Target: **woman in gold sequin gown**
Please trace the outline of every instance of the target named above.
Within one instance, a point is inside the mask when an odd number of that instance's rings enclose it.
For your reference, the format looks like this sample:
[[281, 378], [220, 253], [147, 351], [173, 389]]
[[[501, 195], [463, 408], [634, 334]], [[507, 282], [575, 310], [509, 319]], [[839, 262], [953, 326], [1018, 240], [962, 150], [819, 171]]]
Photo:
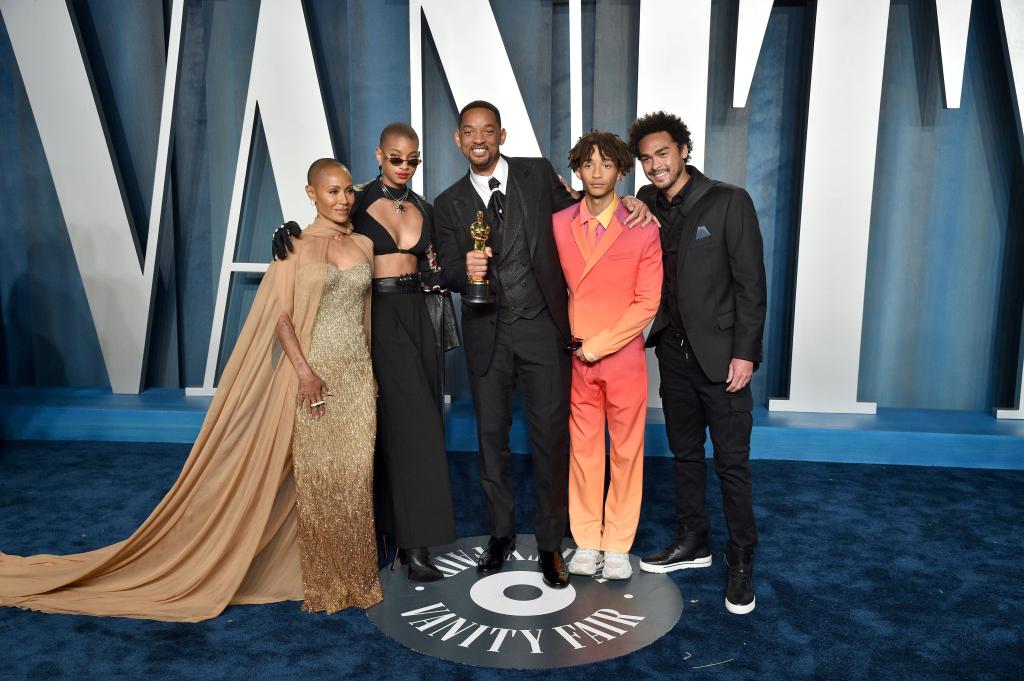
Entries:
[[152, 513], [128, 539], [108, 547], [73, 555], [10, 556], [0, 553], [0, 605], [50, 612], [194, 622], [215, 617], [228, 605], [304, 599], [304, 610], [333, 612], [348, 607], [368, 607], [381, 600], [374, 532], [372, 485], [376, 390], [368, 350], [372, 248], [367, 238], [353, 234], [347, 215], [354, 199], [351, 176], [336, 160], [322, 159], [311, 166], [307, 191], [317, 208], [317, 217], [291, 259], [272, 263], [262, 281], [196, 441], [177, 481]]
[[321, 301], [313, 329], [312, 342], [306, 359], [312, 372], [333, 390], [321, 407], [313, 408], [319, 415], [311, 417], [307, 405], [297, 405], [292, 443], [293, 467], [296, 487], [305, 610], [333, 612], [352, 606], [366, 608], [381, 600], [372, 503], [376, 394], [366, 339], [362, 325], [363, 299], [370, 282], [371, 266], [364, 262], [341, 269], [328, 264]]
[[339, 164], [322, 159], [311, 167], [307, 192], [318, 208], [317, 221], [306, 230], [326, 229], [330, 234], [313, 239], [328, 239], [326, 264], [300, 265], [296, 274], [296, 291], [322, 291], [307, 352], [303, 353], [288, 316], [283, 314], [276, 333], [299, 379], [292, 447], [305, 610], [334, 612], [351, 606], [366, 608], [383, 599], [378, 575], [373, 506], [373, 464], [376, 423], [376, 387], [369, 352], [369, 287], [372, 274], [372, 242], [354, 233], [348, 216], [355, 197], [351, 179]]

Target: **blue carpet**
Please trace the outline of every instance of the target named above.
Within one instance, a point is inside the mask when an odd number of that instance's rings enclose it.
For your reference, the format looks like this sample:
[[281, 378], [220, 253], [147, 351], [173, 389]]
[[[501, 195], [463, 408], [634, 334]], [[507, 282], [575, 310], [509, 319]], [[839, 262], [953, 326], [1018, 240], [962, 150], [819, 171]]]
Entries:
[[[713, 510], [715, 563], [710, 569], [673, 573], [684, 597], [684, 612], [674, 631], [646, 649], [618, 660], [551, 672], [554, 678], [877, 679], [1024, 679], [1020, 562], [1024, 552], [1024, 472], [774, 461], [754, 461], [753, 465], [761, 544], [756, 563], [757, 610], [746, 618], [730, 615], [723, 608], [724, 572], [720, 556], [725, 540], [716, 480], [709, 481], [709, 506]], [[535, 678], [536, 674], [472, 668], [424, 657], [380, 634], [361, 611], [328, 616], [303, 614], [295, 603], [230, 608], [217, 620], [195, 625], [50, 615], [0, 608], [1, 679], [177, 678], [214, 679], [342, 678], [459, 679]], [[146, 516], [175, 478], [189, 447], [170, 444], [0, 442], [0, 550], [18, 554], [80, 551], [121, 540]], [[671, 461], [660, 458], [646, 459], [645, 502], [634, 554], [661, 547], [672, 536], [673, 498]], [[474, 455], [456, 453], [449, 458], [460, 536], [487, 533]], [[515, 473], [521, 481], [519, 532], [528, 532], [532, 509], [528, 457], [515, 457]]]

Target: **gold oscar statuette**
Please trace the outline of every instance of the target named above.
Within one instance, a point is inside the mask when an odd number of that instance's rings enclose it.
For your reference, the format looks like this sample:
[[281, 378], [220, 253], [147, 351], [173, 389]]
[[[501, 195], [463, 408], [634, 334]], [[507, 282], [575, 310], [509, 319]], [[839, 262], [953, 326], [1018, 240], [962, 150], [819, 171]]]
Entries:
[[[470, 276], [468, 280], [468, 286], [462, 297], [463, 302], [470, 305], [484, 305], [492, 302], [490, 284], [486, 278], [481, 276]], [[476, 221], [469, 226], [470, 235], [473, 241], [473, 250], [480, 252], [485, 251], [491, 228], [485, 223], [484, 211], [476, 211]]]

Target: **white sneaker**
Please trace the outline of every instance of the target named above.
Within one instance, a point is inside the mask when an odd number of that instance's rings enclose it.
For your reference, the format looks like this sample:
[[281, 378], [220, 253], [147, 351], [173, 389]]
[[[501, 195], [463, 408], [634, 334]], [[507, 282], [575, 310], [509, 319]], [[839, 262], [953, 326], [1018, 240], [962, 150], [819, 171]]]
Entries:
[[605, 579], [616, 580], [622, 580], [629, 579], [632, 575], [633, 571], [630, 563], [628, 554], [612, 552], [606, 552], [604, 555], [604, 563], [602, 575]]
[[578, 548], [574, 554], [568, 566], [568, 570], [572, 574], [584, 576], [592, 576], [596, 573], [601, 556], [601, 552], [593, 549]]

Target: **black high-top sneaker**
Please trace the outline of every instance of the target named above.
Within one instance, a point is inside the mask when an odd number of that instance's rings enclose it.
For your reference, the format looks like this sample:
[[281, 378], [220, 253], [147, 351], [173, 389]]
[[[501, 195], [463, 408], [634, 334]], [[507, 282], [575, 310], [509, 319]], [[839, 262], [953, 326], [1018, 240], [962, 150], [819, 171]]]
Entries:
[[732, 614], [748, 614], [755, 608], [756, 599], [752, 585], [753, 557], [753, 549], [749, 548], [743, 549], [729, 543], [726, 548], [725, 559], [729, 577], [726, 592], [725, 607]]
[[640, 568], [644, 571], [654, 573], [665, 573], [677, 570], [691, 568], [703, 568], [711, 565], [712, 559], [707, 542], [707, 532], [695, 532], [684, 530], [672, 544], [662, 551], [643, 557], [640, 563]]

